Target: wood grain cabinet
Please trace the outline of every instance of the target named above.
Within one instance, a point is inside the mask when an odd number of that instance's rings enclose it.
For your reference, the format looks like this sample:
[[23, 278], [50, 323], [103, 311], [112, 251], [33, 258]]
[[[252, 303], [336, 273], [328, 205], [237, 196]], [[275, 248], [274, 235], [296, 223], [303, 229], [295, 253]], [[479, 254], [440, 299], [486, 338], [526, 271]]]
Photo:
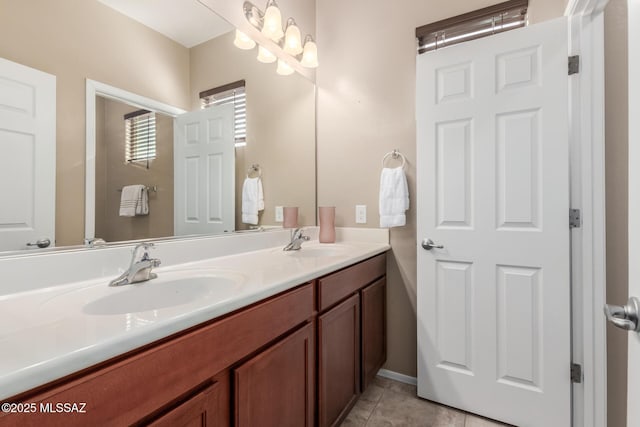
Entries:
[[86, 404], [86, 413], [0, 413], [0, 426], [76, 426], [97, 425], [168, 426], [303, 427], [339, 425], [386, 360], [385, 305], [386, 254], [381, 254], [226, 315], [66, 377], [5, 400], [9, 402], [28, 402], [39, 406], [60, 402], [81, 402]]
[[[43, 412], [22, 414], [0, 413], [0, 426], [41, 427], [103, 425], [107, 426], [146, 425], [156, 421], [160, 423], [164, 414], [171, 420], [185, 420], [186, 425], [212, 425], [221, 426], [230, 425], [231, 403], [231, 384], [226, 373], [261, 349], [273, 344], [291, 331], [311, 321], [314, 313], [314, 288], [311, 282], [253, 305], [148, 346], [56, 382], [8, 399], [13, 402], [32, 402], [36, 404], [51, 402], [86, 402], [86, 413], [52, 414]], [[199, 396], [198, 391], [211, 382], [220, 384]], [[221, 403], [215, 411], [215, 399]]]
[[142, 423], [151, 427], [213, 427], [223, 425], [227, 422], [227, 418], [224, 413], [226, 409], [223, 402], [227, 400], [225, 395], [226, 391], [217, 381], [207, 387], [202, 391], [149, 423]]
[[360, 306], [359, 295], [355, 294], [335, 307], [318, 317], [318, 332], [319, 350], [318, 354], [319, 422], [319, 426], [331, 426], [339, 424], [349, 410], [355, 403], [360, 393]]
[[384, 277], [361, 290], [361, 320], [362, 342], [362, 390], [365, 390], [376, 376], [376, 374], [386, 361], [386, 280]]
[[300, 329], [259, 354], [235, 369], [235, 427], [310, 427], [314, 426], [315, 345], [314, 330], [311, 322]]
[[357, 400], [358, 396], [369, 384], [386, 359], [385, 310], [386, 289], [385, 284], [386, 256], [382, 254], [319, 279], [318, 284], [318, 305], [320, 312], [318, 319], [318, 426], [323, 427], [340, 425]]

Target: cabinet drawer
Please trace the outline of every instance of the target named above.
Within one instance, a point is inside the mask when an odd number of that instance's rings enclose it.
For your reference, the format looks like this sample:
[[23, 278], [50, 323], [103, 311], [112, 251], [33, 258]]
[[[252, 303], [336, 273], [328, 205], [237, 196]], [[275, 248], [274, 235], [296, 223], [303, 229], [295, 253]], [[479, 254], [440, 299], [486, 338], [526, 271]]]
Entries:
[[313, 288], [311, 284], [307, 284], [245, 309], [151, 348], [130, 356], [51, 389], [34, 395], [26, 393], [12, 400], [19, 402], [86, 402], [86, 413], [78, 414], [0, 414], [0, 426], [42, 426], [129, 425], [156, 411], [233, 364], [297, 326], [307, 321], [313, 314]]
[[343, 299], [356, 292], [361, 288], [378, 278], [384, 275], [386, 271], [386, 254], [381, 254], [350, 267], [348, 267], [336, 273], [331, 274], [322, 278], [318, 282], [318, 298], [319, 312], [323, 311]]

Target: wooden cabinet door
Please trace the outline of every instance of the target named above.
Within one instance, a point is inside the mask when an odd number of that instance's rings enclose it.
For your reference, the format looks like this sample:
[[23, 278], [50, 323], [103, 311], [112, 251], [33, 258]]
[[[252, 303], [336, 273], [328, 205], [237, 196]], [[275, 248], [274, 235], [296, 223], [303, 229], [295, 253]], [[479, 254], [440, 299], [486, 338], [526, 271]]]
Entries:
[[312, 427], [314, 423], [314, 379], [315, 375], [314, 364], [314, 330], [313, 323], [309, 323], [296, 332], [254, 357], [235, 370], [235, 427], [242, 427], [301, 427], [305, 426]]
[[229, 411], [229, 408], [220, 407], [221, 393], [228, 392], [220, 387], [220, 383], [216, 382], [191, 398], [149, 424], [149, 427], [218, 427], [222, 425], [220, 420], [224, 420], [226, 418], [222, 411]]
[[334, 308], [318, 317], [318, 361], [319, 423], [321, 427], [338, 425], [344, 418], [359, 396], [360, 374], [360, 294], [355, 294]]
[[361, 292], [362, 332], [362, 390], [365, 390], [374, 378], [377, 372], [384, 364], [386, 360], [386, 280], [383, 278], [364, 288]]

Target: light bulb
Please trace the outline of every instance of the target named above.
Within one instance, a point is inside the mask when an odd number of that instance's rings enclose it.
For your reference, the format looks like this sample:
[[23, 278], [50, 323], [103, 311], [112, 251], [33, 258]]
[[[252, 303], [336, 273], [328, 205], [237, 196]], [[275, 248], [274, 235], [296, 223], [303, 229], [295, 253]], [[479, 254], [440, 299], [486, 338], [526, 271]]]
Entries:
[[275, 55], [265, 48], [263, 46], [259, 45], [257, 60], [263, 63], [271, 63], [275, 62], [277, 58], [276, 57]]
[[236, 29], [235, 35], [234, 44], [237, 47], [244, 50], [249, 50], [255, 48], [256, 42], [240, 30]]
[[299, 55], [303, 51], [300, 31], [295, 22], [294, 18], [288, 18], [287, 25], [285, 35], [285, 39], [283, 48], [284, 52], [285, 52], [293, 56]]
[[282, 28], [282, 22], [281, 13], [275, 1], [276, 0], [269, 0], [264, 14], [264, 18], [262, 32], [265, 36], [277, 42], [282, 38], [284, 34]]
[[318, 61], [317, 46], [311, 36], [307, 35], [305, 39], [304, 49], [303, 54], [301, 61], [301, 65], [308, 68], [317, 68], [319, 64]]
[[294, 69], [288, 64], [284, 61], [280, 59], [278, 59], [277, 68], [276, 73], [277, 71], [277, 74], [285, 76], [290, 75], [294, 73]]

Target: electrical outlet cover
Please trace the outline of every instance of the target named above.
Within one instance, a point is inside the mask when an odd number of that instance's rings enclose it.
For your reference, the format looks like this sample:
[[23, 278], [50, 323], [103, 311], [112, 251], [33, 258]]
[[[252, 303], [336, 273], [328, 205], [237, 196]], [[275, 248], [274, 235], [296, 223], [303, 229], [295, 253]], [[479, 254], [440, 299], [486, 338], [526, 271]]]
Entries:
[[367, 220], [366, 205], [356, 205], [356, 223], [362, 224], [366, 224]]

